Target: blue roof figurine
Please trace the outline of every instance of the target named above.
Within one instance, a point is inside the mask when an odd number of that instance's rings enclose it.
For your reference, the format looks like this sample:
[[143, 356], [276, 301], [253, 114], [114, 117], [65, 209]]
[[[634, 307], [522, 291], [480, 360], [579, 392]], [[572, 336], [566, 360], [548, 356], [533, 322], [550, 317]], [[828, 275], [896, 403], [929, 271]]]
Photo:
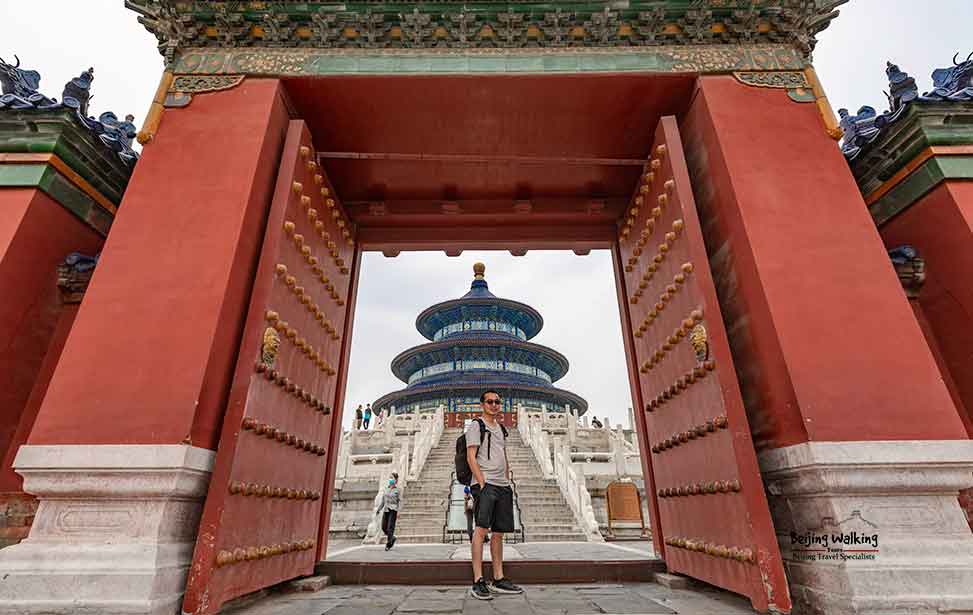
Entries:
[[891, 62], [887, 63], [886, 73], [889, 80], [889, 91], [886, 95], [889, 102], [889, 110], [879, 116], [873, 107], [867, 106], [861, 107], [856, 115], [852, 115], [847, 109], [839, 109], [844, 137], [841, 146], [842, 151], [849, 160], [854, 160], [860, 153], [863, 147], [876, 140], [884, 129], [899, 120], [912, 103], [973, 101], [973, 52], [963, 63], [957, 62], [958, 54], [953, 59], [954, 66], [935, 70], [932, 75], [934, 86], [932, 91], [920, 96], [915, 79]]
[[934, 87], [932, 91], [923, 95], [922, 100], [927, 101], [968, 101], [973, 100], [973, 53], [962, 63], [957, 63], [958, 54], [953, 58], [954, 67], [936, 69], [932, 75]]
[[38, 92], [41, 77], [39, 72], [20, 68], [20, 59], [15, 55], [16, 64], [10, 65], [0, 58], [0, 110], [6, 109], [19, 110], [30, 109], [47, 110], [70, 109], [85, 128], [98, 136], [99, 140], [119, 156], [126, 164], [133, 165], [139, 156], [131, 147], [137, 131], [133, 122], [134, 116], [128, 115], [121, 121], [113, 112], [104, 112], [97, 118], [87, 116], [91, 95], [90, 91], [94, 76], [92, 67], [64, 85], [61, 103]]

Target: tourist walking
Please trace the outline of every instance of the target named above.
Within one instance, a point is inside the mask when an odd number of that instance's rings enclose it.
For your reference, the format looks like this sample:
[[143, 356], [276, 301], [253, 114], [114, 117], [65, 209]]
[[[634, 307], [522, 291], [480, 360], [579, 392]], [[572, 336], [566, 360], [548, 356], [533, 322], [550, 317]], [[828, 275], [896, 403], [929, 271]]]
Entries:
[[394, 534], [398, 511], [400, 503], [400, 497], [397, 485], [398, 474], [394, 472], [388, 482], [388, 487], [383, 495], [381, 504], [376, 514], [382, 513], [382, 531], [386, 537], [386, 552], [393, 547], [396, 540]]
[[363, 417], [362, 406], [359, 404], [355, 411], [354, 429], [358, 430], [361, 429]]
[[[507, 434], [505, 427], [497, 421], [502, 411], [501, 397], [496, 391], [488, 390], [480, 395], [481, 417], [470, 422], [465, 431], [466, 458], [472, 477], [470, 489], [473, 500], [473, 514], [475, 525], [471, 545], [471, 554], [474, 582], [470, 592], [474, 598], [485, 600], [493, 599], [491, 593], [519, 594], [524, 591], [503, 576], [503, 538], [505, 533], [514, 531], [513, 496], [505, 447]], [[482, 575], [482, 556], [484, 540], [487, 532], [491, 532], [490, 543], [491, 559], [494, 581], [489, 587]]]
[[364, 411], [363, 418], [363, 427], [366, 431], [368, 429], [370, 420], [372, 416], [372, 412], [370, 404], [368, 404]]

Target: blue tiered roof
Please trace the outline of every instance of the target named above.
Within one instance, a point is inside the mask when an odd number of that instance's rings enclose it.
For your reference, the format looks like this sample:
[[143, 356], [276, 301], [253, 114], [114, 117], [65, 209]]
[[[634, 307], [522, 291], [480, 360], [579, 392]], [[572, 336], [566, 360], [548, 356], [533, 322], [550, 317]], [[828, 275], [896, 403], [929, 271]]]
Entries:
[[405, 389], [384, 395], [373, 404], [377, 407], [396, 407], [397, 411], [446, 403], [454, 410], [454, 400], [477, 399], [484, 388], [498, 388], [508, 404], [523, 403], [529, 406], [544, 404], [552, 410], [561, 409], [568, 405], [582, 413], [587, 410], [587, 402], [576, 394], [554, 387], [554, 383], [566, 374], [570, 364], [563, 355], [545, 346], [529, 342], [544, 327], [541, 315], [529, 305], [495, 296], [490, 290], [484, 276], [485, 266], [478, 262], [474, 267], [474, 279], [468, 292], [460, 298], [433, 305], [417, 317], [416, 328], [430, 342], [406, 350], [393, 359], [391, 366], [393, 374], [408, 385]]

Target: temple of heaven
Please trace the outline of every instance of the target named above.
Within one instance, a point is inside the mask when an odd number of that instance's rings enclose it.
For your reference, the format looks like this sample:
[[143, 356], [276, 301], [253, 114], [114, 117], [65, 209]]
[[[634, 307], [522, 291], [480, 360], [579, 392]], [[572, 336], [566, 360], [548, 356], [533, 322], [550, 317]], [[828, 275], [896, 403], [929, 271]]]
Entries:
[[417, 330], [430, 341], [404, 351], [393, 359], [391, 366], [394, 375], [407, 384], [406, 388], [386, 394], [373, 403], [373, 407], [393, 409], [396, 414], [433, 411], [440, 405], [445, 406], [448, 426], [462, 425], [463, 421], [479, 413], [479, 395], [488, 387], [500, 392], [504, 404], [504, 423], [511, 427], [515, 422], [516, 407], [521, 404], [527, 409], [563, 412], [569, 407], [582, 414], [587, 410], [587, 402], [578, 395], [552, 386], [568, 372], [568, 360], [555, 350], [528, 341], [538, 334], [544, 324], [540, 313], [526, 304], [498, 297], [491, 293], [484, 276], [486, 265], [476, 262], [470, 291], [461, 297], [434, 305], [419, 314], [416, 321]]

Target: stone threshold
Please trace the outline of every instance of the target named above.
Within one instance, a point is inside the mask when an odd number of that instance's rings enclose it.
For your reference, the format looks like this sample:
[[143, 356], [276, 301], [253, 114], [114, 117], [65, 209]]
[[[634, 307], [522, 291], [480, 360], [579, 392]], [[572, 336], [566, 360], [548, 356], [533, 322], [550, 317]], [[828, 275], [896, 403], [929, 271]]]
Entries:
[[[513, 560], [504, 562], [505, 574], [517, 580], [519, 584], [653, 582], [655, 573], [667, 572], [666, 563], [660, 559], [600, 561], [595, 564], [587, 560], [572, 561], [554, 560]], [[315, 574], [329, 576], [335, 585], [369, 585], [392, 584], [423, 585], [469, 585], [471, 572], [469, 562], [458, 560], [422, 561], [421, 569], [417, 567], [415, 562], [367, 562], [327, 561], [319, 562], [315, 568]], [[492, 573], [489, 566], [484, 566], [484, 574], [488, 582], [492, 580]]]

